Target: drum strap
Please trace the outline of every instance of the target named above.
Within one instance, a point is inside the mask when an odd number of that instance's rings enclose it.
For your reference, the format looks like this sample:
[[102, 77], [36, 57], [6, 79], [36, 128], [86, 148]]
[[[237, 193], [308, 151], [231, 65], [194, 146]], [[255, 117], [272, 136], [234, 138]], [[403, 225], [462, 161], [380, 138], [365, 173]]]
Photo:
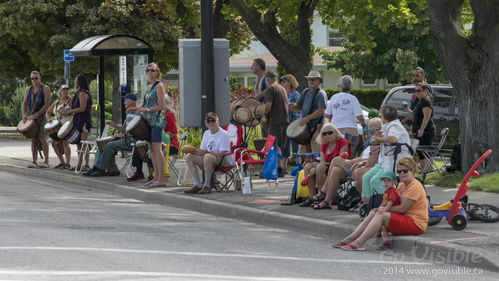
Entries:
[[[313, 129], [312, 128], [310, 135], [311, 137], [311, 139], [317, 130], [319, 126], [319, 124], [323, 123], [323, 121], [324, 117], [322, 115], [321, 120]], [[312, 106], [314, 106], [316, 102], [318, 94], [321, 89], [319, 88], [313, 92], [314, 94], [314, 96], [312, 102]], [[309, 114], [313, 113], [314, 112], [310, 112]]]

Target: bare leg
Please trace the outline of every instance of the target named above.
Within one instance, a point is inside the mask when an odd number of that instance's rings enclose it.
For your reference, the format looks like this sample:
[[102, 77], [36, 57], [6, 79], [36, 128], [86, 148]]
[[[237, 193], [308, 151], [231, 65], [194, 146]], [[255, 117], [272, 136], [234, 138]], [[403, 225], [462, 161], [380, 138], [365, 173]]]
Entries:
[[364, 244], [368, 239], [381, 230], [381, 228], [383, 225], [387, 227], [390, 220], [390, 217], [391, 213], [389, 212], [384, 212], [382, 213], [376, 213], [374, 217], [360, 236], [352, 242], [351, 242], [354, 246], [359, 247], [363, 247]]
[[65, 164], [64, 159], [62, 155], [59, 150], [59, 141], [52, 140], [51, 145], [56, 155], [60, 162], [60, 164]]
[[150, 143], [149, 146], [151, 153], [152, 160], [154, 169], [154, 181], [156, 181], [160, 183], [161, 184], [165, 184], [164, 171], [164, 157], [162, 151], [162, 146], [161, 142], [153, 142], [155, 143]]
[[371, 210], [367, 217], [363, 220], [351, 234], [342, 240], [340, 241], [347, 244], [352, 242], [356, 240], [365, 230], [369, 224], [375, 216], [376, 212], [377, 209], [372, 209], [374, 210]]
[[319, 163], [316, 168], [316, 175], [317, 187], [320, 188], [323, 186], [326, 180], [326, 170], [327, 166], [320, 163]]
[[71, 149], [69, 145], [70, 144], [65, 141], [62, 141], [62, 143], [66, 160], [66, 165], [70, 165], [71, 155]]
[[46, 138], [44, 137], [40, 137], [40, 141], [42, 149], [43, 154], [45, 159], [45, 162], [48, 166], [49, 162], [49, 150]]
[[34, 164], [37, 164], [38, 153], [36, 145], [36, 138], [32, 138], [31, 141], [31, 145], [32, 159]]
[[304, 173], [305, 177], [310, 176], [308, 183], [309, 196], [312, 197], [316, 194], [315, 187], [315, 171], [316, 171], [315, 167], [315, 163], [309, 163], [305, 165], [304, 169]]
[[326, 190], [326, 196], [324, 200], [329, 204], [330, 204], [337, 189], [338, 188], [340, 179], [345, 177], [346, 173], [341, 168], [337, 167], [333, 167], [332, 169], [331, 167], [325, 184]]

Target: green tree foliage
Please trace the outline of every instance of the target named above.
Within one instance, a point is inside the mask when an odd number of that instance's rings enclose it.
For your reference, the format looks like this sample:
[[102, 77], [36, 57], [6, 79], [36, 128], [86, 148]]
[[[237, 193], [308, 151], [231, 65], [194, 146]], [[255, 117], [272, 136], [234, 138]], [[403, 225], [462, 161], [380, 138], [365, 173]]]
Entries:
[[[326, 21], [339, 29], [346, 39], [343, 44], [345, 51], [329, 51], [321, 48], [320, 53], [327, 64], [328, 68], [338, 69], [355, 77], [367, 80], [386, 79], [391, 83], [408, 83], [412, 82], [411, 72], [415, 67], [420, 66], [425, 70], [428, 81], [432, 83], [446, 83], [448, 80], [434, 49], [432, 40], [429, 34], [429, 16], [426, 4], [422, 1], [382, 1], [376, 5], [367, 5], [365, 9], [352, 9], [340, 12], [344, 14], [355, 13], [355, 18], [353, 15], [347, 16], [352, 21], [347, 21], [342, 17], [326, 17], [325, 13], [339, 12], [329, 6], [324, 5], [320, 10]], [[345, 7], [346, 3], [339, 4], [335, 1], [336, 6]], [[358, 3], [364, 1], [353, 1], [351, 5]], [[400, 2], [396, 9], [395, 2]], [[387, 5], [381, 10], [383, 3]], [[334, 1], [325, 1], [329, 3]]]
[[[27, 77], [27, 73], [34, 69], [40, 70], [46, 81], [63, 74], [62, 49], [70, 48], [80, 41], [91, 36], [110, 34], [134, 34], [151, 44], [155, 50], [155, 60], [163, 71], [178, 66], [178, 38], [199, 36], [200, 23], [199, 18], [199, 1], [189, 0], [91, 0], [85, 1], [63, 0], [5, 0], [0, 2], [0, 72], [1, 77]], [[223, 21], [226, 33], [220, 32], [216, 36], [229, 38], [232, 49], [239, 51], [246, 46], [251, 37], [240, 18], [228, 15], [229, 21]], [[71, 66], [71, 72], [97, 73], [97, 58], [78, 58]], [[216, 15], [222, 18], [225, 14], [219, 9]]]

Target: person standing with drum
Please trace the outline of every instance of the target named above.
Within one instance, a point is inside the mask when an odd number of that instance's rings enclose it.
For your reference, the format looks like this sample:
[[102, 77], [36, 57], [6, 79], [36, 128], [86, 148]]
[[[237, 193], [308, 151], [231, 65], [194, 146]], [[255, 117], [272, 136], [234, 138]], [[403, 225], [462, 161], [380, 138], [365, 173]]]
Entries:
[[[296, 79], [292, 74], [286, 74], [280, 78], [280, 82], [282, 86], [286, 89], [287, 94], [288, 106], [290, 102], [291, 103], [295, 103], [299, 100], [301, 95], [296, 89], [298, 88], [299, 84]], [[288, 138], [283, 152], [283, 167], [287, 168], [288, 159], [291, 155], [290, 153], [292, 148], [293, 153], [298, 153], [298, 144], [292, 140]], [[301, 110], [295, 112], [289, 111], [288, 114], [289, 121], [290, 123], [296, 120], [301, 119], [302, 115]]]
[[161, 81], [161, 73], [157, 63], [150, 63], [146, 68], [146, 74], [149, 84], [144, 98], [144, 102], [142, 106], [137, 108], [136, 113], [141, 113], [151, 127], [151, 137], [149, 143], [149, 150], [151, 154], [151, 159], [153, 164], [154, 174], [154, 178], [145, 184], [145, 186], [152, 187], [162, 187], [166, 186], [164, 171], [164, 156], [162, 150], [162, 135], [165, 125], [165, 118], [163, 112], [165, 104], [165, 89], [163, 84]]
[[320, 85], [323, 81], [319, 72], [313, 70], [309, 72], [308, 76], [306, 76], [309, 88], [305, 89], [302, 93], [300, 99], [295, 103], [289, 103], [288, 107], [290, 111], [295, 112], [301, 109], [302, 111], [302, 118], [299, 125], [307, 125], [311, 133], [311, 138], [310, 143], [299, 148], [301, 153], [320, 152], [320, 145], [316, 140], [319, 133], [324, 122], [324, 112], [326, 108], [327, 96], [324, 90], [320, 89]]
[[[69, 85], [61, 85], [59, 88], [59, 99], [52, 103], [46, 112], [46, 116], [47, 120], [51, 120], [52, 113], [55, 117], [54, 121], [59, 122], [59, 127], [64, 123], [72, 120], [72, 114], [61, 114], [61, 109], [64, 108], [68, 110], [71, 109], [72, 101], [71, 97], [69, 95]], [[57, 137], [57, 134], [53, 134], [56, 136], [52, 138], [52, 146], [60, 162], [61, 163], [54, 168], [65, 169], [70, 169], [71, 150], [69, 144], [69, 143]], [[64, 154], [66, 159], [65, 162], [62, 154]]]
[[[64, 115], [73, 114], [73, 120], [72, 118], [73, 125], [80, 134], [80, 140], [77, 144], [77, 149], [81, 151], [82, 145], [81, 141], [88, 140], [88, 135], [92, 126], [91, 116], [91, 112], [92, 98], [89, 89], [89, 83], [84, 74], [80, 73], [75, 77], [75, 86], [76, 92], [73, 97], [71, 109], [61, 108], [60, 112]], [[82, 171], [90, 171], [89, 160], [89, 155], [90, 154], [86, 153], [85, 160], [85, 165], [82, 169]], [[79, 157], [79, 161], [76, 167], [80, 167], [82, 164], [82, 157]]]
[[[276, 137], [279, 152], [283, 151], [286, 145], [287, 139], [286, 130], [289, 123], [286, 91], [282, 86], [277, 83], [277, 76], [274, 72], [268, 71], [265, 78], [267, 86], [265, 100], [265, 114], [264, 116], [268, 118], [268, 134]], [[287, 170], [287, 166], [283, 166], [283, 161], [278, 161], [278, 177], [284, 177], [284, 173], [283, 169]]]
[[[39, 167], [44, 168], [49, 167], [49, 154], [48, 145], [45, 137], [44, 126], [46, 122], [45, 113], [50, 104], [50, 90], [48, 86], [41, 83], [41, 74], [37, 71], [32, 71], [30, 77], [32, 85], [26, 88], [22, 106], [22, 123], [33, 120], [38, 128], [38, 136], [31, 139], [32, 163], [28, 168], [35, 168]], [[45, 158], [45, 162], [41, 164], [37, 164], [38, 152], [38, 148], [40, 145]]]

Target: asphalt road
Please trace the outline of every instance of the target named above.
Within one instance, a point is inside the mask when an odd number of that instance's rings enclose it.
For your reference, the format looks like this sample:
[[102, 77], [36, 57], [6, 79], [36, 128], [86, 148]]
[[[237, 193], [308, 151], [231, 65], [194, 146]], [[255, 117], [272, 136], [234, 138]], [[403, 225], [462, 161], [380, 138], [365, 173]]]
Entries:
[[499, 273], [444, 264], [434, 264], [407, 258], [402, 254], [384, 253], [375, 251], [349, 252], [331, 248], [331, 241], [319, 237], [211, 216], [182, 209], [144, 203], [96, 191], [89, 187], [78, 187], [34, 178], [26, 179], [10, 173], [0, 172], [0, 272], [0, 280], [307, 280], [311, 279], [346, 280], [459, 280], [499, 280]]

